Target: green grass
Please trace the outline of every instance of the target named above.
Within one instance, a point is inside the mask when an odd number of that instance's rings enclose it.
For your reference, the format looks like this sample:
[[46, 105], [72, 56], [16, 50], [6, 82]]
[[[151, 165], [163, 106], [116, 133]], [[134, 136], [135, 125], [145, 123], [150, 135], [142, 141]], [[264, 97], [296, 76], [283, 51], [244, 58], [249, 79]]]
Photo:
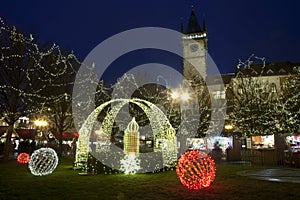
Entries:
[[37, 177], [33, 176], [26, 165], [17, 164], [16, 160], [5, 163], [0, 161], [0, 199], [76, 199], [174, 199], [240, 199], [258, 200], [265, 199], [299, 199], [299, 184], [271, 182], [252, 179], [236, 175], [237, 171], [263, 168], [256, 166], [226, 165], [217, 165], [217, 175], [215, 180], [212, 185], [208, 188], [196, 191], [191, 191], [187, 189], [181, 184], [174, 171], [170, 171], [162, 173], [148, 174], [126, 175], [122, 174], [86, 176], [79, 176], [77, 171], [72, 170], [72, 160], [69, 158], [64, 158], [60, 163], [58, 167], [53, 174], [47, 176]]

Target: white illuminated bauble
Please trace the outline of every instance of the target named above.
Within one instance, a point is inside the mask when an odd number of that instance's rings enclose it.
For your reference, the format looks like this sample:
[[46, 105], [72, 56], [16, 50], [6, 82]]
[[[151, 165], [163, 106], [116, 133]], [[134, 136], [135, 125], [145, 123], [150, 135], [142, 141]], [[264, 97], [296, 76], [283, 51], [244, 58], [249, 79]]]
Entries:
[[53, 149], [49, 148], [41, 148], [39, 149], [34, 151], [32, 155], [31, 156], [29, 163], [29, 168], [32, 174], [36, 176], [41, 176], [50, 174], [56, 169], [58, 162], [58, 157], [56, 153]]

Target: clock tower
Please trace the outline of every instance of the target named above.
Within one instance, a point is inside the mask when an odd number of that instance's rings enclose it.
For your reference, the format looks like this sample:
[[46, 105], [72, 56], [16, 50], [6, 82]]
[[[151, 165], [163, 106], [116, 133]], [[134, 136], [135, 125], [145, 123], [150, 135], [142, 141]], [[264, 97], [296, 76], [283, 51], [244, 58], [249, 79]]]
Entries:
[[201, 79], [205, 80], [206, 76], [207, 54], [207, 35], [205, 21], [203, 21], [203, 25], [201, 29], [195, 14], [193, 7], [188, 23], [186, 31], [185, 32], [181, 24], [181, 32], [183, 33], [182, 37], [183, 53], [183, 74], [186, 79], [193, 85], [198, 83]]

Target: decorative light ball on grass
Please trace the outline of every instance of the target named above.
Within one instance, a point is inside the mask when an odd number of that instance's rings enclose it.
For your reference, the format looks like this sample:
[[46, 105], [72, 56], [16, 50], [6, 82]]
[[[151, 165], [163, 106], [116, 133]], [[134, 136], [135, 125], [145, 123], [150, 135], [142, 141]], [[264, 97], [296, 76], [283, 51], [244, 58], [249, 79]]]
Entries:
[[176, 172], [182, 184], [186, 186], [188, 189], [197, 190], [203, 188], [209, 187], [214, 180], [215, 178], [215, 170], [216, 172], [215, 164], [214, 160], [209, 156], [205, 153], [198, 150], [192, 150], [194, 151], [190, 151], [186, 152], [179, 158], [178, 163], [176, 170]]
[[58, 162], [58, 157], [56, 153], [53, 149], [49, 148], [41, 148], [35, 151], [34, 151], [29, 162], [29, 168], [32, 174], [36, 176], [41, 176], [50, 174], [54, 171], [57, 166]]
[[21, 164], [27, 164], [28, 163], [30, 159], [30, 155], [27, 153], [20, 153], [17, 157], [17, 162]]

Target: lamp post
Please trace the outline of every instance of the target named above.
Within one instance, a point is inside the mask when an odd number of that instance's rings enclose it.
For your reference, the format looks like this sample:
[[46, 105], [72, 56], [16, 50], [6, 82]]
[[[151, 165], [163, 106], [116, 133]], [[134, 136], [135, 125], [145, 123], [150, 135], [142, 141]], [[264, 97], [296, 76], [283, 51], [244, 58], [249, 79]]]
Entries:
[[[48, 126], [48, 122], [44, 120], [40, 119], [38, 119], [34, 121], [34, 123], [36, 127], [40, 127], [40, 131], [41, 133], [40, 137], [42, 137], [43, 133], [43, 129], [47, 126]], [[44, 135], [47, 140], [47, 137], [44, 133]]]
[[183, 91], [177, 92], [179, 91], [172, 91], [171, 94], [172, 99], [176, 101], [180, 100], [184, 102], [185, 102], [190, 99], [190, 96], [187, 92]]

